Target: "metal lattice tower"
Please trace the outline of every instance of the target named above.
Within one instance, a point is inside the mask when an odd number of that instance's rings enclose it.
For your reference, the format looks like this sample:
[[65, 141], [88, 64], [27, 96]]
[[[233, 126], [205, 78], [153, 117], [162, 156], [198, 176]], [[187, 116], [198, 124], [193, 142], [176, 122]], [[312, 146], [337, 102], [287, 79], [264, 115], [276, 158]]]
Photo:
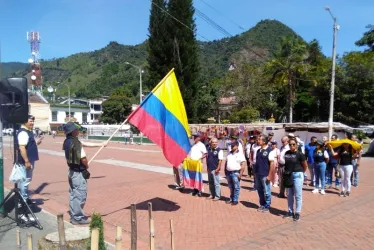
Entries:
[[42, 87], [41, 88], [42, 83], [42, 78], [40, 64], [39, 62], [40, 58], [40, 51], [39, 53], [41, 37], [40, 39], [40, 33], [35, 31], [30, 31], [32, 32], [27, 32], [27, 39], [30, 44], [31, 52], [31, 56], [29, 60], [31, 70], [30, 75], [31, 82], [33, 86], [33, 90], [40, 91], [41, 93]]

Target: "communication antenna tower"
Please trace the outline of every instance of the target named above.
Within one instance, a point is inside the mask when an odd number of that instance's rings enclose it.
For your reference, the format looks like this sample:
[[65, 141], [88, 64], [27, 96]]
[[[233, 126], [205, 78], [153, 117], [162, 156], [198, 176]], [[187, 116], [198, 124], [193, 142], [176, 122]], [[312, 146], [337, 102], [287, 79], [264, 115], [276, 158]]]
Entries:
[[42, 93], [42, 80], [41, 69], [39, 59], [40, 61], [40, 54], [39, 50], [40, 48], [40, 33], [36, 31], [30, 31], [32, 32], [27, 32], [27, 40], [30, 44], [31, 52], [31, 57], [27, 60], [30, 64], [30, 68], [31, 72], [30, 73], [30, 77], [32, 85], [32, 90], [35, 91]]

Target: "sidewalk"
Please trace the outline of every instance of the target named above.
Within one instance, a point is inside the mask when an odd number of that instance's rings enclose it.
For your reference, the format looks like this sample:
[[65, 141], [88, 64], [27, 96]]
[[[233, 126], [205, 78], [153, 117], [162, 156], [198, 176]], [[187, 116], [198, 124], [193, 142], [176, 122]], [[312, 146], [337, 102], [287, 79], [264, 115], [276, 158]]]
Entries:
[[[8, 212], [8, 216], [4, 218], [0, 214], [0, 249], [17, 249], [16, 242], [16, 234], [17, 230], [20, 230], [21, 236], [21, 249], [27, 249], [27, 234], [30, 233], [32, 234], [33, 242], [33, 249], [38, 249], [38, 240], [50, 233], [57, 232], [57, 217], [46, 211], [41, 209], [39, 206], [33, 206], [32, 210], [38, 219], [44, 230], [40, 230], [35, 227], [23, 228], [19, 228], [14, 220], [14, 201], [13, 197], [6, 203], [5, 208]], [[71, 228], [75, 226], [65, 221], [69, 218], [64, 217], [65, 223], [65, 229]], [[108, 250], [114, 249], [113, 245], [108, 245]], [[9, 190], [5, 190], [5, 197], [9, 192]], [[44, 202], [41, 200], [37, 200], [37, 202]]]

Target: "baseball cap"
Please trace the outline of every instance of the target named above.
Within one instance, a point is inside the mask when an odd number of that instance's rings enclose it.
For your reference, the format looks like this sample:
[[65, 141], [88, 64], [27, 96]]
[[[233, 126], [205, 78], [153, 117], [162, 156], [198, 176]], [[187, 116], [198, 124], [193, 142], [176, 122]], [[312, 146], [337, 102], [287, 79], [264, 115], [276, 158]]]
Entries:
[[277, 145], [277, 141], [276, 140], [272, 140], [274, 141], [271, 141], [272, 146], [273, 145]]
[[274, 132], [270, 132], [269, 134], [268, 132], [268, 136], [274, 136]]
[[198, 132], [195, 133], [191, 135], [195, 137], [200, 137], [202, 135]]
[[288, 136], [290, 138], [295, 138], [295, 135], [293, 133], [289, 133]]

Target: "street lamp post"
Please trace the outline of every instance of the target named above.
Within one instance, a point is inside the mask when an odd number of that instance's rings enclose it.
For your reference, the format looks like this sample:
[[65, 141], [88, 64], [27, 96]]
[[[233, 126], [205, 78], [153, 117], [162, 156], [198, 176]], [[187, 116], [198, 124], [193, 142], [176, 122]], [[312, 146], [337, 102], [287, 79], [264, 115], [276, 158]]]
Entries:
[[[135, 65], [128, 62], [125, 62], [125, 64], [130, 65], [138, 69], [139, 73], [139, 106], [142, 102], [142, 94], [143, 96], [142, 91], [142, 73], [144, 73], [144, 72], [140, 66]], [[141, 132], [141, 139], [140, 144], [142, 144], [143, 139], [143, 135]]]
[[334, 22], [333, 31], [333, 42], [332, 63], [332, 74], [331, 78], [330, 99], [330, 107], [329, 111], [328, 130], [328, 138], [331, 138], [333, 131], [333, 123], [334, 103], [334, 97], [335, 81], [335, 77], [336, 57], [336, 48], [337, 32], [339, 28], [337, 24], [337, 19], [332, 13], [329, 7], [325, 7], [325, 10], [329, 12]]

